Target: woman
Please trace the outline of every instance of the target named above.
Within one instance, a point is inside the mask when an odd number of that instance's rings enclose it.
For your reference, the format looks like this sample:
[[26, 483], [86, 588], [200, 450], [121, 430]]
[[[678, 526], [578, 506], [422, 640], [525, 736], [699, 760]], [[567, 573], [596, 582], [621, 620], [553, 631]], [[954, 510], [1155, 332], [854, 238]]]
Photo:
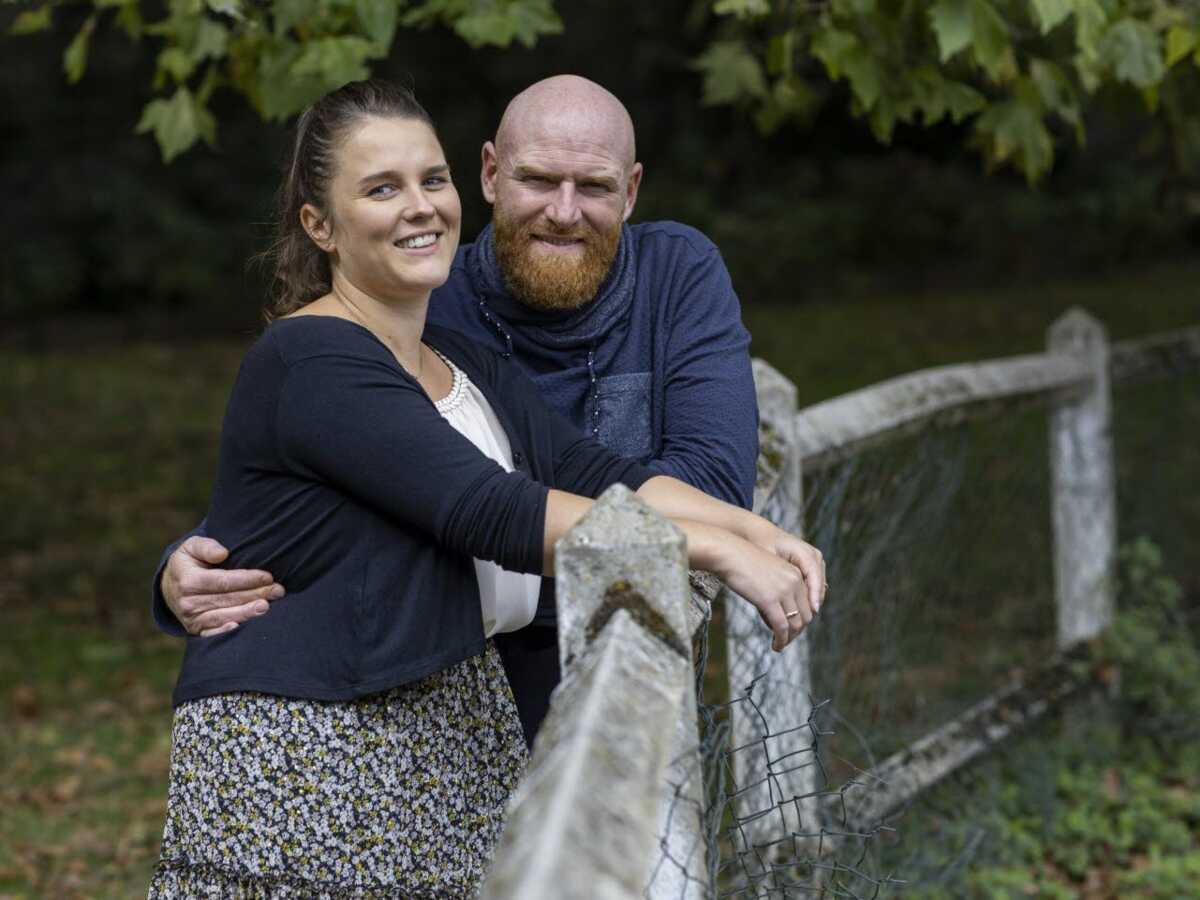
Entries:
[[817, 552], [763, 520], [612, 454], [548, 410], [518, 367], [424, 321], [431, 290], [446, 279], [459, 237], [460, 204], [430, 118], [407, 91], [379, 82], [361, 82], [336, 90], [302, 114], [283, 190], [272, 321], [244, 360], [226, 412], [208, 526], [231, 549], [230, 564], [268, 567], [289, 585], [289, 603], [224, 635], [190, 639], [178, 683], [167, 822], [150, 896], [457, 897], [474, 893], [500, 829], [504, 807], [526, 757], [522, 731], [490, 634], [529, 622], [536, 607], [538, 573], [552, 573], [554, 544], [610, 483], [623, 482], [685, 529], [692, 565], [715, 571], [761, 610], [780, 650], [810, 620], [820, 600], [823, 571]]

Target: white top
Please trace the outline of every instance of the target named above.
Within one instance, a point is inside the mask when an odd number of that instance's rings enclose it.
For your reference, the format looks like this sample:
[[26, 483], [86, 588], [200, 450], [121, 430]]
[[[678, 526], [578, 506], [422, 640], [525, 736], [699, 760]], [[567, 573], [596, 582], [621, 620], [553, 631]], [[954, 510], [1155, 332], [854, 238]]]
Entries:
[[[434, 403], [437, 411], [459, 432], [466, 437], [482, 452], [509, 472], [514, 470], [510, 443], [489, 402], [463, 371], [439, 353], [453, 374], [453, 384], [448, 396]], [[539, 576], [508, 571], [493, 562], [475, 559], [474, 563], [480, 592], [485, 636], [518, 630], [531, 622], [536, 612], [541, 580]]]

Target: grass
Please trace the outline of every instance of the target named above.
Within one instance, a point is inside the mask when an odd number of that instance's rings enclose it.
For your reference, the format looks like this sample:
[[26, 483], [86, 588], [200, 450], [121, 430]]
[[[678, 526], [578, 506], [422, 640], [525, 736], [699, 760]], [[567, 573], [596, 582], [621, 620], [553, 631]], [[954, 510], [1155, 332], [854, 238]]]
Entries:
[[[175, 345], [153, 343], [0, 355], [0, 405], [6, 413], [0, 432], [0, 493], [8, 501], [0, 526], [0, 712], [6, 725], [0, 735], [0, 898], [116, 898], [143, 894], [157, 849], [163, 814], [170, 728], [169, 693], [182, 645], [155, 632], [148, 616], [148, 582], [162, 544], [197, 522], [207, 502], [224, 402], [247, 339]], [[818, 303], [792, 309], [746, 305], [746, 320], [756, 336], [753, 348], [797, 382], [802, 405], [920, 367], [1038, 350], [1049, 320], [1074, 303], [1093, 311], [1120, 338], [1200, 321], [1194, 286], [1200, 282], [1200, 264], [1158, 267], [1099, 284], [1051, 284], [1035, 296], [1026, 291]]]

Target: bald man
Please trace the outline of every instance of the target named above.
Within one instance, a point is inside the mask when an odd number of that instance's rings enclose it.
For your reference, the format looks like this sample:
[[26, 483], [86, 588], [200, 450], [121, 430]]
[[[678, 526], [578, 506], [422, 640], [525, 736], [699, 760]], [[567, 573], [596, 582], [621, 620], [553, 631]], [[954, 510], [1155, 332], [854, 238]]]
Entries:
[[[541, 80], [516, 96], [505, 110], [494, 139], [482, 145], [481, 187], [494, 217], [474, 243], [461, 246], [446, 284], [433, 292], [428, 321], [464, 332], [525, 368], [550, 404], [609, 447], [730, 502], [750, 506], [757, 458], [757, 415], [746, 333], [728, 274], [715, 246], [697, 230], [670, 221], [629, 224], [644, 169], [637, 161], [633, 123], [621, 101], [601, 86], [574, 75]], [[170, 554], [155, 579], [155, 617], [161, 627], [173, 633], [216, 634], [266, 612], [283, 591], [266, 572], [218, 569], [226, 551], [214, 540], [192, 535]], [[546, 580], [533, 623], [518, 631], [496, 636], [529, 741], [544, 716], [559, 675], [552, 581]]]

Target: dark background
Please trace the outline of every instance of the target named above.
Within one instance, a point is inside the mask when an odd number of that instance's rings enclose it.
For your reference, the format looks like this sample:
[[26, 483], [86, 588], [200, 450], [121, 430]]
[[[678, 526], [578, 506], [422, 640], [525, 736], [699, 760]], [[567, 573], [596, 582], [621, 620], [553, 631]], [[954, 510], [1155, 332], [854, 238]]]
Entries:
[[[595, 2], [560, 4], [566, 32], [529, 48], [472, 50], [447, 29], [401, 30], [395, 50], [375, 71], [411, 83], [436, 119], [465, 204], [464, 237], [474, 236], [489, 215], [477, 189], [478, 153], [511, 95], [549, 73], [576, 72], [605, 84], [626, 102], [633, 116], [646, 175], [635, 219], [674, 218], [697, 226], [718, 241], [745, 304], [793, 304], [822, 299], [1041, 283], [1048, 278], [1095, 277], [1125, 266], [1193, 254], [1200, 243], [1200, 194], [1195, 179], [1176, 171], [1164, 142], [1139, 104], [1129, 97], [1101, 97], [1090, 116], [1086, 147], [1062, 142], [1055, 171], [1034, 190], [1013, 172], [985, 173], [966, 126], [900, 127], [891, 147], [878, 146], [836, 85], [813, 123], [762, 137], [741, 110], [701, 106], [699, 75], [689, 67], [716, 25], [686, 0], [623, 5]], [[101, 321], [122, 335], [220, 332], [253, 327], [261, 293], [261, 273], [246, 270], [246, 259], [264, 246], [287, 125], [262, 123], [241, 98], [225, 91], [214, 98], [220, 126], [216, 149], [200, 147], [164, 166], [151, 137], [132, 133], [150, 91], [152, 53], [111, 29], [99, 29], [82, 83], [66, 85], [59, 57], [74, 24], [62, 8], [54, 32], [9, 39], [0, 95], [0, 181], [5, 199], [3, 268], [0, 272], [0, 328], [23, 343], [57, 340], [63, 319]]]

